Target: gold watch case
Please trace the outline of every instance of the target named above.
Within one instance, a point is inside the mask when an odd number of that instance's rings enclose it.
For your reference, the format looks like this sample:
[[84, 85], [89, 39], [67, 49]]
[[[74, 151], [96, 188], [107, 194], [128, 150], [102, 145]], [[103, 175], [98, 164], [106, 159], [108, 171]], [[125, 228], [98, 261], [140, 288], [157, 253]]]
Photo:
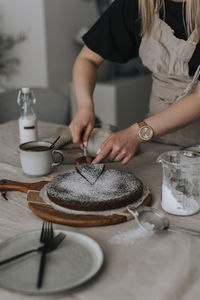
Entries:
[[152, 127], [147, 124], [147, 123], [143, 121], [143, 122], [138, 123], [139, 129], [138, 134], [140, 138], [143, 142], [147, 142], [151, 140], [153, 136], [154, 132]]

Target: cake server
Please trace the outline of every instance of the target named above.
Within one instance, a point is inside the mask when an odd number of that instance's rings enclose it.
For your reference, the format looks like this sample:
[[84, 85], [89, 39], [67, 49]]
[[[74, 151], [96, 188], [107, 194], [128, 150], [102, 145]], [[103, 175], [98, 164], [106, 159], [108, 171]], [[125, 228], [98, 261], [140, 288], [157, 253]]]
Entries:
[[83, 147], [83, 156], [85, 156], [86, 158], [87, 154], [87, 147], [84, 142]]
[[81, 148], [82, 148], [83, 152], [83, 156], [80, 157], [75, 160], [76, 164], [79, 165], [83, 165], [90, 164], [92, 159], [92, 157], [91, 159], [88, 155], [87, 147], [87, 143], [84, 143]]

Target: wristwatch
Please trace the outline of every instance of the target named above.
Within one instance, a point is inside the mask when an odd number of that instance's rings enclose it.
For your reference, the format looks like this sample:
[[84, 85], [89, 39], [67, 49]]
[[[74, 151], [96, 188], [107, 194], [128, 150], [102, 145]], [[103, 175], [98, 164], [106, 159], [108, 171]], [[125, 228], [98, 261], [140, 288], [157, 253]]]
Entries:
[[137, 124], [139, 128], [138, 132], [139, 138], [140, 138], [142, 142], [147, 142], [151, 140], [153, 136], [154, 132], [153, 128], [144, 121], [138, 123]]

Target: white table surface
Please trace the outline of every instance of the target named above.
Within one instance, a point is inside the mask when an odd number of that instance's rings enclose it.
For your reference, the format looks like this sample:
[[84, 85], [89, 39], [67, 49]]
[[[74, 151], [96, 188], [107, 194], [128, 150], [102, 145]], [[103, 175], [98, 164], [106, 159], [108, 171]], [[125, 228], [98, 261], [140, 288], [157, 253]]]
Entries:
[[[105, 257], [104, 265], [98, 276], [78, 289], [57, 296], [35, 297], [24, 296], [0, 289], [0, 300], [17, 299], [44, 299], [51, 298], [56, 299], [105, 300], [120, 299], [129, 300], [133, 299], [140, 300], [194, 300], [199, 299], [200, 291], [200, 238], [194, 237], [182, 234], [168, 233], [154, 237], [142, 237], [138, 239], [127, 239], [123, 241], [121, 237], [139, 231], [135, 220], [120, 224], [105, 227], [79, 228], [55, 224], [54, 228], [59, 228], [83, 233], [95, 239], [102, 247]], [[129, 164], [125, 166], [115, 163], [108, 164], [112, 167], [133, 172], [151, 189], [153, 196], [153, 207], [161, 209], [160, 203], [161, 199], [162, 167], [155, 162], [160, 153], [177, 148], [172, 146], [151, 143], [143, 145], [141, 153], [133, 158]], [[31, 212], [27, 206], [25, 194], [18, 192], [8, 192], [9, 201], [5, 201], [0, 195], [0, 242], [19, 233], [41, 228], [42, 220]], [[17, 151], [18, 145], [18, 126], [16, 121], [13, 121], [0, 125], [0, 179], [5, 178], [18, 181], [31, 182], [40, 181], [46, 177], [35, 178], [24, 175], [20, 166], [19, 155]], [[180, 217], [168, 215], [171, 223], [196, 229], [200, 229], [200, 214], [187, 217]], [[60, 125], [40, 122], [39, 127], [40, 139], [57, 136]], [[75, 167], [73, 163], [60, 166], [49, 176], [54, 176], [65, 172]]]

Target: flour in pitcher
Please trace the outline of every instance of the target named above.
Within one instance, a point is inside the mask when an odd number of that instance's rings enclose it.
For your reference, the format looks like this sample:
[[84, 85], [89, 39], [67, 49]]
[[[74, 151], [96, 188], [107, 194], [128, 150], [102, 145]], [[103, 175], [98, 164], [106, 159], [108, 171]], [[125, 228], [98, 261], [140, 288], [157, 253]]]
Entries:
[[199, 211], [199, 206], [198, 201], [194, 199], [185, 195], [182, 192], [182, 194], [174, 189], [173, 192], [171, 191], [165, 183], [163, 183], [162, 188], [162, 202], [161, 204], [163, 209], [168, 212], [172, 214], [179, 215], [191, 215]]

